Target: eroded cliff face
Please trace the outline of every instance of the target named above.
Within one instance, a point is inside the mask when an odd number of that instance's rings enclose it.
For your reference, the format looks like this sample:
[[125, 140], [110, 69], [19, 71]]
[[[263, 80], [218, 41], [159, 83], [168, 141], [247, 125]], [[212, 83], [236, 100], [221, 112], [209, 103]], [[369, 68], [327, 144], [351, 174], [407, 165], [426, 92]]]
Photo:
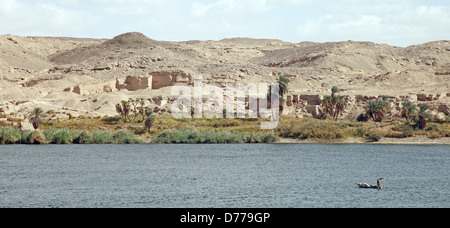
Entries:
[[9, 35], [0, 36], [0, 108], [7, 114], [13, 113], [20, 118], [36, 107], [55, 111], [60, 119], [69, 116], [94, 116], [115, 115], [115, 105], [122, 100], [141, 98], [158, 111], [170, 111], [170, 103], [176, 99], [170, 95], [172, 86], [178, 83], [193, 85], [193, 78], [197, 75], [202, 75], [204, 84], [214, 83], [224, 87], [229, 83], [273, 83], [280, 74], [284, 74], [291, 81], [284, 115], [307, 116], [319, 112], [320, 98], [330, 94], [331, 87], [335, 85], [341, 89], [341, 94], [347, 97], [348, 107], [344, 117], [352, 118], [360, 113], [368, 99], [384, 95], [390, 95], [393, 115], [398, 111], [401, 101], [407, 99], [417, 103], [430, 103], [433, 111], [444, 115], [450, 103], [450, 41], [439, 41], [403, 48], [368, 42], [356, 42], [352, 41], [328, 43], [288, 43], [278, 40], [239, 38], [211, 41], [166, 42], [153, 40], [140, 33], [127, 33], [108, 40], [69, 38], [22, 37]]

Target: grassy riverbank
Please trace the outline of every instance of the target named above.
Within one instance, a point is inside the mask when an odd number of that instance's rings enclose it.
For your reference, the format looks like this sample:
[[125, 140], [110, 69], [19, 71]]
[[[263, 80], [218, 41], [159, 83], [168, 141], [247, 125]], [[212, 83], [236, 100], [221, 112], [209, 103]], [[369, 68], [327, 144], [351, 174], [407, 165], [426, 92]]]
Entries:
[[121, 131], [114, 132], [108, 131], [86, 131], [65, 129], [41, 130], [22, 132], [19, 128], [9, 127], [0, 129], [0, 144], [127, 144], [142, 143], [143, 141], [138, 136], [131, 132]]
[[450, 137], [450, 123], [430, 123], [425, 130], [417, 130], [411, 125], [401, 121], [385, 123], [368, 122], [321, 120], [310, 118], [302, 118], [284, 117], [276, 130], [260, 130], [262, 119], [175, 119], [169, 115], [161, 115], [156, 117], [152, 130], [148, 133], [140, 121], [124, 123], [118, 118], [106, 118], [82, 119], [48, 122], [43, 125], [40, 130], [23, 132], [18, 127], [0, 127], [0, 144], [122, 144], [145, 143], [242, 143], [305, 142], [325, 143], [368, 142], [393, 142], [416, 138], [424, 138], [441, 142], [449, 141]]

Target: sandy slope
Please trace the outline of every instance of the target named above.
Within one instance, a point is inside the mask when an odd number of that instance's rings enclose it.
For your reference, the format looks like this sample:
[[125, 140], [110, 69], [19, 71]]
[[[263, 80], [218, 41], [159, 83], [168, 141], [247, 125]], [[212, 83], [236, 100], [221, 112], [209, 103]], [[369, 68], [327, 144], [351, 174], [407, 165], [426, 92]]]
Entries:
[[[170, 89], [134, 91], [115, 90], [115, 79], [122, 81], [128, 76], [147, 76], [154, 72], [177, 72], [189, 75], [190, 79], [197, 74], [202, 74], [205, 82], [214, 82], [222, 84], [229, 82], [249, 83], [274, 82], [279, 74], [284, 74], [291, 79], [291, 94], [326, 95], [333, 85], [340, 86], [343, 95], [372, 95], [409, 96], [413, 99], [417, 99], [417, 94], [441, 94], [438, 104], [450, 104], [446, 94], [450, 92], [450, 41], [439, 41], [403, 48], [368, 42], [355, 42], [317, 43], [307, 42], [295, 44], [277, 40], [237, 38], [214, 41], [165, 42], [153, 40], [139, 33], [126, 33], [109, 40], [68, 38], [0, 36], [0, 106], [5, 112], [23, 115], [34, 107], [40, 106], [47, 110], [59, 111], [62, 118], [69, 113], [73, 115], [115, 115], [114, 105], [120, 101], [130, 98], [145, 98], [151, 105], [158, 106], [157, 97], [170, 97]], [[85, 95], [79, 95], [64, 89], [81, 86], [88, 91]], [[109, 86], [114, 90], [109, 92], [102, 91], [103, 86]]]

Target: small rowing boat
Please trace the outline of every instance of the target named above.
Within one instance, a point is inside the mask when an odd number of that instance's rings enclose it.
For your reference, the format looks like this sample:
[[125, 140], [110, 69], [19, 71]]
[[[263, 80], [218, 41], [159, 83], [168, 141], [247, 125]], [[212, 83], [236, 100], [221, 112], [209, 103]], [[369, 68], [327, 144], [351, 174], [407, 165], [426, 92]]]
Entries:
[[378, 189], [378, 186], [374, 185], [368, 185], [360, 183], [356, 183], [360, 188], [371, 189]]
[[364, 183], [356, 183], [360, 188], [371, 189], [380, 189], [380, 190], [382, 189], [381, 185], [381, 181], [385, 178], [379, 178], [377, 181], [377, 185], [372, 185], [368, 184], [365, 180]]

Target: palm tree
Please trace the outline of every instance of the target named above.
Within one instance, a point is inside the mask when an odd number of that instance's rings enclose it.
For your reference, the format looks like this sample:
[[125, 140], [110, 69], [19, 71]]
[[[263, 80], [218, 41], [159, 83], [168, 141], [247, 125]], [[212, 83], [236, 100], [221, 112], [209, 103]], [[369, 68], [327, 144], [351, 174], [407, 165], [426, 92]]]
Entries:
[[412, 106], [409, 106], [407, 111], [408, 119], [409, 122], [413, 120], [415, 117], [417, 113], [417, 109], [416, 111], [417, 105], [413, 104], [410, 105]]
[[332, 95], [330, 96], [325, 96], [323, 100], [321, 102], [323, 109], [324, 113], [329, 114], [333, 119], [337, 121], [340, 115], [344, 112], [346, 104], [344, 96], [335, 95], [339, 92], [339, 88], [336, 86], [334, 86], [331, 91], [332, 91]]
[[408, 123], [415, 118], [416, 112], [416, 108], [417, 106], [408, 101], [404, 101], [402, 104], [402, 110], [401, 114], [402, 118], [405, 118]]
[[380, 107], [378, 102], [371, 100], [373, 101], [369, 101], [367, 107], [366, 105], [367, 115], [370, 116], [376, 123], [378, 118], [377, 114], [381, 111], [378, 111], [381, 109], [378, 107]]
[[124, 122], [127, 122], [128, 120], [128, 115], [130, 114], [131, 108], [130, 102], [126, 101], [120, 101], [122, 102], [116, 105], [116, 110], [121, 116]]
[[282, 99], [287, 92], [288, 94], [289, 89], [288, 89], [290, 81], [289, 79], [282, 74], [279, 77], [278, 81], [277, 81], [279, 85], [279, 92], [281, 98], [282, 96]]
[[431, 117], [431, 114], [427, 112], [430, 108], [430, 106], [426, 104], [422, 104], [415, 118], [415, 127], [420, 129], [423, 130], [427, 127], [428, 123], [428, 121]]
[[339, 88], [337, 86], [333, 86], [332, 89], [332, 97], [335, 97], [335, 94], [338, 93], [339, 93]]
[[138, 114], [139, 114], [139, 108], [138, 110], [139, 101], [137, 100], [129, 99], [129, 101], [128, 101], [130, 105], [130, 113], [131, 111], [134, 115], [132, 122], [135, 122], [136, 119]]
[[346, 105], [345, 102], [344, 96], [338, 96], [333, 98], [335, 103], [336, 110], [335, 112], [334, 119], [337, 121], [340, 115], [344, 112], [345, 106]]
[[369, 101], [367, 106], [366, 107], [366, 115], [372, 118], [374, 122], [382, 122], [384, 118], [385, 115], [384, 104], [378, 100], [376, 101], [373, 100]]
[[376, 122], [381, 122], [383, 121], [387, 111], [388, 111], [389, 99], [389, 97], [387, 96], [383, 96], [382, 99], [374, 100], [369, 101], [366, 107], [366, 115], [370, 117]]
[[40, 126], [40, 125], [44, 123], [43, 119], [43, 115], [44, 111], [40, 108], [35, 108], [32, 112], [29, 121], [33, 126], [36, 131]]
[[140, 107], [137, 109], [139, 109], [139, 113], [142, 117], [141, 123], [144, 122], [145, 118], [145, 110], [146, 112], [145, 106], [144, 108], [145, 103], [144, 99], [141, 99], [140, 102]]
[[[279, 85], [279, 100], [280, 98], [279, 107], [280, 113], [282, 113], [284, 109], [284, 102], [286, 102], [286, 100], [284, 97], [285, 94], [288, 93], [289, 89], [289, 85], [290, 81], [287, 77], [282, 74], [281, 74], [277, 80], [277, 82]], [[271, 100], [272, 96], [271, 97], [272, 91], [272, 86], [269, 86], [269, 89], [267, 97], [269, 101]]]
[[326, 113], [330, 115], [330, 116], [334, 116], [334, 111], [333, 98], [329, 96], [325, 96], [323, 100], [321, 102], [323, 109], [324, 113]]
[[154, 124], [155, 118], [156, 118], [152, 110], [148, 108], [147, 107], [146, 112], [145, 128], [150, 134], [151, 128]]
[[409, 119], [408, 110], [411, 105], [412, 105], [411, 102], [405, 100], [404, 102], [403, 100], [402, 107], [401, 117], [406, 119], [407, 122]]
[[123, 110], [124, 110], [125, 121], [126, 123], [129, 119], [129, 115], [131, 111], [131, 107], [130, 102], [126, 101], [122, 101]]

